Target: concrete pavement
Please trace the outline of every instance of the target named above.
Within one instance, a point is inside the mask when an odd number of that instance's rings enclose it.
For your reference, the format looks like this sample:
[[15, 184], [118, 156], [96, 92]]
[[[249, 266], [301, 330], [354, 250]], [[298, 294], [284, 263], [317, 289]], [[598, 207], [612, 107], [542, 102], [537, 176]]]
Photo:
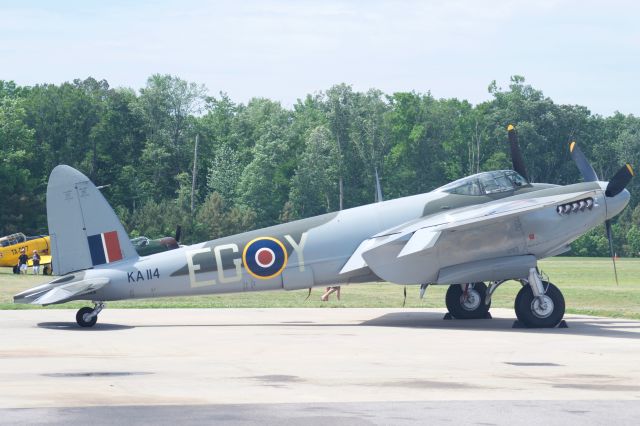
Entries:
[[[493, 308], [494, 320], [464, 321], [443, 321], [443, 310], [405, 309], [236, 309], [114, 310], [108, 308], [101, 313], [96, 328], [83, 330], [75, 325], [75, 310], [0, 311], [0, 413], [5, 421], [23, 422], [19, 415], [38, 416], [43, 412], [84, 412], [90, 417], [105, 407], [139, 407], [141, 416], [150, 407], [173, 406], [173, 413], [242, 407], [263, 407], [261, 412], [278, 407], [294, 412], [311, 407], [378, 407], [366, 424], [388, 424], [390, 404], [408, 404], [406, 423], [423, 419], [425, 410], [460, 404], [482, 411], [497, 404], [494, 421], [507, 420], [505, 409], [518, 401], [528, 403], [532, 411], [545, 400], [556, 401], [555, 406], [591, 407], [610, 421], [640, 414], [640, 322], [636, 321], [567, 315], [568, 329], [534, 330], [512, 329], [513, 311]], [[235, 419], [246, 425], [260, 409], [254, 408]]]

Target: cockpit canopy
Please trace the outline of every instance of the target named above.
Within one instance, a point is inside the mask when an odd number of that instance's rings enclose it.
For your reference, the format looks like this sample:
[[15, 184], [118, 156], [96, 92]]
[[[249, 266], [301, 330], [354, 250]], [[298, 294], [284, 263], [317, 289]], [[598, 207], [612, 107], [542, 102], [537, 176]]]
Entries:
[[2, 237], [0, 239], [0, 247], [5, 247], [25, 242], [27, 240], [26, 236], [22, 233], [17, 233]]
[[531, 185], [521, 175], [514, 171], [510, 170], [500, 170], [496, 171], [485, 172], [469, 176], [452, 182], [437, 189], [437, 191], [447, 192], [453, 194], [477, 196], [512, 191], [522, 187]]

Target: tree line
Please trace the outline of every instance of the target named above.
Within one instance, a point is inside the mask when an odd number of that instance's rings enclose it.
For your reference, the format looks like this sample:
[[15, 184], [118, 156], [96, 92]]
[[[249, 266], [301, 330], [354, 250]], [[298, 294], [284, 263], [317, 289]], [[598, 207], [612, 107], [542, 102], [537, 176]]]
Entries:
[[[579, 182], [581, 177], [569, 154], [568, 141], [577, 140], [601, 179], [608, 180], [625, 161], [640, 167], [640, 118], [619, 113], [606, 117], [591, 113], [585, 106], [557, 104], [519, 76], [513, 76], [507, 89], [489, 84], [490, 100], [476, 105], [457, 99], [436, 99], [429, 93], [405, 92], [386, 94], [374, 88], [360, 93], [345, 83], [302, 97], [290, 109], [266, 98], [254, 98], [245, 104], [235, 102], [223, 93], [211, 97], [204, 86], [169, 75], [152, 75], [143, 89], [111, 88], [107, 81], [90, 78], [54, 85], [17, 86], [13, 81], [0, 81], [0, 149], [3, 157], [0, 172], [0, 235], [16, 232], [39, 234], [47, 233], [45, 201], [47, 177], [55, 165], [68, 164], [84, 172], [98, 185], [105, 185], [103, 192], [131, 234], [155, 237], [173, 234], [178, 223], [183, 226], [183, 243], [195, 242], [373, 202], [375, 198], [375, 179], [378, 174], [385, 200], [425, 192], [461, 177], [482, 171], [511, 168], [506, 135], [506, 124], [515, 123], [531, 181], [565, 184]], [[624, 256], [640, 256], [640, 209], [637, 198], [640, 181], [634, 179], [628, 188], [632, 194], [631, 203], [613, 226], [617, 254]], [[573, 255], [606, 256], [609, 250], [603, 229], [595, 229], [573, 243]]]

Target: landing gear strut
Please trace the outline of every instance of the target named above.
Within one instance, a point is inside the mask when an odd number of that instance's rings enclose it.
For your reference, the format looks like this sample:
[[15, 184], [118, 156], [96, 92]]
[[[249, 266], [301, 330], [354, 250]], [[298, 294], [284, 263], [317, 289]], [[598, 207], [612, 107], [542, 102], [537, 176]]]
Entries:
[[455, 319], [479, 319], [486, 318], [490, 307], [490, 302], [485, 304], [485, 299], [487, 288], [483, 282], [470, 283], [457, 285], [450, 285], [447, 291], [445, 300], [448, 311]]
[[527, 327], [532, 328], [552, 328], [557, 326], [563, 318], [565, 311], [565, 303], [563, 295], [555, 285], [547, 281], [541, 280], [540, 275], [536, 268], [531, 268], [529, 274], [529, 278], [525, 285], [521, 288], [516, 297], [514, 307], [518, 320]]
[[98, 319], [98, 315], [105, 306], [104, 302], [94, 302], [94, 308], [86, 307], [79, 309], [76, 315], [76, 321], [80, 327], [91, 327], [95, 325]]

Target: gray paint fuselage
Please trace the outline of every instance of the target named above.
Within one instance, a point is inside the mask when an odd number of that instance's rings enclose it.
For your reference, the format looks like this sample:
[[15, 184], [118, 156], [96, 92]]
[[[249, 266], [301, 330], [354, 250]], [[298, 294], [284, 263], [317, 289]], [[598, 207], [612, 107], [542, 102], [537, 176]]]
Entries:
[[[368, 268], [341, 275], [340, 270], [361, 242], [375, 234], [399, 224], [441, 213], [450, 209], [457, 209], [511, 197], [525, 196], [532, 191], [563, 188], [544, 184], [535, 184], [518, 190], [489, 196], [465, 196], [436, 191], [358, 207], [222, 238], [140, 258], [135, 261], [109, 264], [86, 271], [87, 277], [96, 276], [109, 278], [111, 283], [90, 296], [94, 300], [114, 300], [136, 298], [225, 293], [282, 289], [292, 289], [380, 280]], [[257, 278], [248, 273], [241, 260], [243, 248], [247, 243], [258, 237], [273, 237], [283, 243], [289, 256], [287, 264], [282, 274], [268, 279]]]
[[[283, 289], [293, 289], [381, 280], [367, 267], [340, 275], [340, 271], [362, 241], [386, 230], [392, 230], [396, 227], [453, 210], [473, 209], [473, 206], [508, 198], [513, 200], [530, 198], [533, 190], [537, 197], [600, 189], [596, 182], [563, 186], [536, 184], [515, 191], [487, 196], [464, 196], [438, 191], [367, 205], [218, 239], [128, 261], [123, 261], [99, 266], [77, 275], [83, 279], [108, 278], [110, 283], [97, 291], [74, 298], [104, 301], [137, 298], [226, 293]], [[248, 242], [261, 237], [274, 238], [281, 242], [289, 256], [283, 272], [267, 279], [258, 278], [248, 271], [242, 260], [242, 253]], [[490, 258], [505, 254], [496, 252], [504, 248], [498, 245], [495, 251], [489, 243], [479, 254], [477, 249], [466, 247], [475, 257]], [[462, 253], [453, 253], [450, 257], [439, 253], [437, 265], [440, 269], [460, 260]], [[551, 254], [550, 247], [538, 247], [537, 259]], [[552, 241], [555, 248], [569, 243], [574, 237], [573, 233], [564, 240]], [[526, 249], [536, 249], [532, 244], [523, 244]]]

